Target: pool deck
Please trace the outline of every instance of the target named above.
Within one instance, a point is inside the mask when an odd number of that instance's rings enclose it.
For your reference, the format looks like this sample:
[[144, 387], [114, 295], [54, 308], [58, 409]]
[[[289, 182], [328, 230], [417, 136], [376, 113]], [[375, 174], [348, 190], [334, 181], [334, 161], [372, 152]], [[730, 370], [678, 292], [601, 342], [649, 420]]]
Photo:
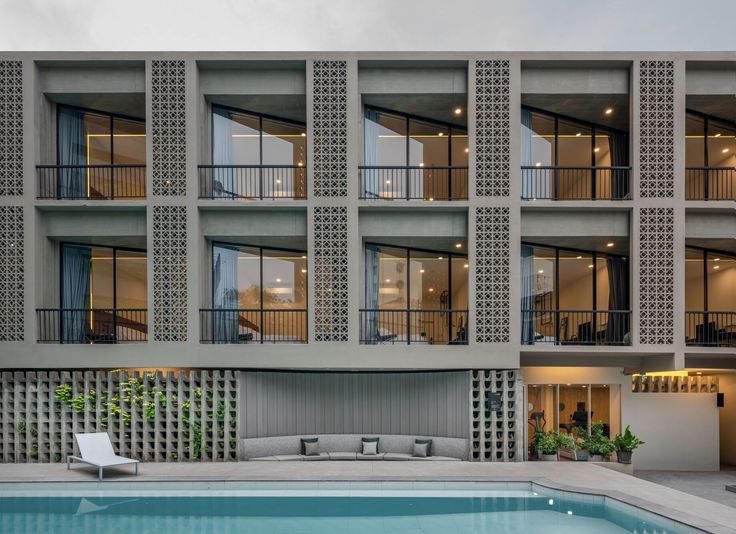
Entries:
[[[127, 482], [156, 482], [303, 481], [530, 481], [555, 489], [591, 493], [605, 495], [712, 533], [736, 533], [736, 509], [600, 466], [581, 462], [521, 462], [515, 463], [421, 462], [322, 461], [318, 462], [164, 463], [146, 463], [140, 465], [140, 476], [134, 477], [130, 467], [112, 468], [106, 469], [106, 481]], [[0, 483], [17, 482], [67, 483], [78, 482], [96, 483], [96, 470], [82, 465], [75, 465], [68, 471], [65, 464], [0, 464]]]

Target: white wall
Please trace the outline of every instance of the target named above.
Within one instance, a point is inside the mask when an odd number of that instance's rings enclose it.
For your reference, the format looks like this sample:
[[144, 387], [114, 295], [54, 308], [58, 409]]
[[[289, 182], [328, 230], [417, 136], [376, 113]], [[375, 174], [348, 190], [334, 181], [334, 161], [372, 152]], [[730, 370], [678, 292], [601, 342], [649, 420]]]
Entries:
[[630, 424], [634, 432], [647, 443], [637, 450], [634, 455], [634, 469], [652, 469], [694, 471], [719, 471], [719, 417], [715, 393], [628, 393], [623, 395], [622, 410], [624, 424]]

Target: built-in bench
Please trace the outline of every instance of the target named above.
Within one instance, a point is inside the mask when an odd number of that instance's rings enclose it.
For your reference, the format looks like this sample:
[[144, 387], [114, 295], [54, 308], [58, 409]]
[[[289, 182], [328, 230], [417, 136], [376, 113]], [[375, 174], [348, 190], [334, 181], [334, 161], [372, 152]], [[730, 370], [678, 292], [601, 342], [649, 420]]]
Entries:
[[[431, 461], [455, 461], [468, 460], [469, 439], [430, 436], [383, 434], [311, 434], [306, 435], [247, 438], [241, 440], [241, 459], [252, 461], [308, 461], [331, 460]], [[432, 456], [424, 457], [412, 456], [415, 439], [432, 439]], [[301, 438], [319, 438], [319, 455], [309, 456], [301, 455]], [[378, 455], [362, 455], [362, 441], [363, 437], [379, 437]]]

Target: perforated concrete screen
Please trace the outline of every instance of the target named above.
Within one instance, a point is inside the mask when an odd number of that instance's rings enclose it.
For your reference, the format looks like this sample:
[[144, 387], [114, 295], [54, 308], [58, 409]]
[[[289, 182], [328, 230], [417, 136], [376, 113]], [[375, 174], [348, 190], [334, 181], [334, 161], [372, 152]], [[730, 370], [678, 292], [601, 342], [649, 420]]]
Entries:
[[471, 461], [491, 462], [523, 461], [523, 453], [525, 410], [523, 403], [522, 380], [519, 370], [469, 370], [471, 402], [471, 448], [470, 455]]
[[23, 86], [22, 61], [0, 61], [0, 196], [23, 196]]
[[347, 197], [347, 191], [347, 65], [347, 61], [330, 61], [320, 60], [313, 63], [313, 144], [314, 148], [313, 163], [314, 169], [313, 173], [314, 179], [313, 191], [316, 197]]

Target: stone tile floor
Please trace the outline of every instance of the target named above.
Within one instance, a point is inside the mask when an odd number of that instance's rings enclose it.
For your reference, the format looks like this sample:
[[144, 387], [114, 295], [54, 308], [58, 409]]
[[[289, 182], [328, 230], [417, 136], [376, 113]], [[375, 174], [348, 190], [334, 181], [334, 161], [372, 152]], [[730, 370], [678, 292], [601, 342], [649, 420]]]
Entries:
[[[131, 467], [106, 470], [106, 480], [138, 482], [171, 481], [242, 481], [255, 480], [286, 481], [357, 480], [450, 481], [533, 481], [555, 489], [575, 490], [608, 495], [623, 501], [715, 533], [736, 533], [736, 509], [729, 506], [606, 468], [583, 462], [523, 462], [503, 464], [456, 462], [354, 462], [325, 461], [321, 462], [248, 462], [226, 463], [148, 463], [140, 465], [140, 477], [133, 476]], [[96, 482], [96, 470], [77, 464], [68, 472], [65, 464], [0, 464], [0, 482]]]
[[736, 466], [722, 466], [720, 472], [693, 472], [671, 471], [649, 471], [635, 470], [634, 475], [638, 478], [652, 482], [725, 505], [736, 508], [736, 493], [724, 490], [726, 485], [736, 485]]

